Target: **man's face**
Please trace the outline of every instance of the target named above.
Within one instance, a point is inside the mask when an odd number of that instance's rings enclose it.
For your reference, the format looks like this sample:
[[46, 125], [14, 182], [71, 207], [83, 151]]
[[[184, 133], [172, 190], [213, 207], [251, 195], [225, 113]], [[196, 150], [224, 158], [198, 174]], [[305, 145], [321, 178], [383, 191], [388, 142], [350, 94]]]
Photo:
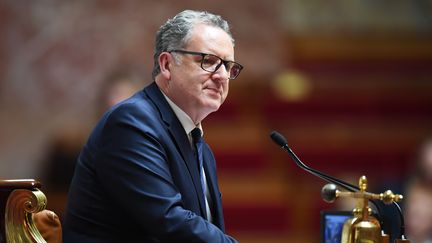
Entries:
[[[175, 56], [180, 62], [172, 62], [171, 71], [171, 78], [169, 82], [169, 88], [170, 98], [191, 117], [194, 122], [198, 123], [210, 113], [218, 110], [228, 95], [229, 75], [223, 65], [214, 73], [207, 72], [201, 68], [201, 61], [202, 57], [198, 55], [182, 54], [174, 52], [170, 54]], [[231, 38], [226, 32], [219, 28], [202, 24], [198, 24], [193, 28], [192, 33], [187, 45], [184, 50], [216, 55], [225, 60], [234, 60], [234, 48]]]

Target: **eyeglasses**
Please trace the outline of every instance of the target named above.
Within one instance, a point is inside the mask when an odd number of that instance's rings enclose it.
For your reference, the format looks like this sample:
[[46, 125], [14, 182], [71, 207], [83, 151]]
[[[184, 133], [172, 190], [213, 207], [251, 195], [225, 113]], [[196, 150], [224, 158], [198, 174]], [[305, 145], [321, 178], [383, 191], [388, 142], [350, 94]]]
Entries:
[[206, 71], [211, 73], [215, 73], [220, 67], [223, 64], [226, 70], [229, 74], [229, 79], [232, 80], [238, 77], [238, 76], [243, 68], [243, 66], [237, 62], [224, 60], [216, 55], [197, 52], [182, 50], [170, 50], [169, 53], [174, 52], [178, 52], [176, 53], [195, 55], [200, 56], [202, 57], [201, 62], [201, 68]]

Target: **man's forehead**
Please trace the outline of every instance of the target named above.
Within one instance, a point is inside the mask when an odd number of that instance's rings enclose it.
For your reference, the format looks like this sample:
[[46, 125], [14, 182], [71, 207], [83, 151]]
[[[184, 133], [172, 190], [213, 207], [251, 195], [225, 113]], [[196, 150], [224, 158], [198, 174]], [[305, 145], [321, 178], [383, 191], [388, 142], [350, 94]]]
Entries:
[[190, 37], [186, 44], [186, 48], [193, 48], [193, 51], [197, 51], [204, 52], [221, 56], [223, 58], [234, 59], [234, 48], [231, 36], [219, 27], [210, 25], [202, 24], [197, 24], [190, 34]]

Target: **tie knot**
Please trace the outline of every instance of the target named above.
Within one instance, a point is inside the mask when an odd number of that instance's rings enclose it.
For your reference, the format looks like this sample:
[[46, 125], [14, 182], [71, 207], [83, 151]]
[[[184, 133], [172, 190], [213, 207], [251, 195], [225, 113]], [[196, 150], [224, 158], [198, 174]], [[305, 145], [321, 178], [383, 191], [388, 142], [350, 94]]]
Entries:
[[197, 127], [198, 128], [194, 128], [191, 132], [192, 139], [194, 143], [196, 143], [201, 139], [202, 135], [201, 130]]

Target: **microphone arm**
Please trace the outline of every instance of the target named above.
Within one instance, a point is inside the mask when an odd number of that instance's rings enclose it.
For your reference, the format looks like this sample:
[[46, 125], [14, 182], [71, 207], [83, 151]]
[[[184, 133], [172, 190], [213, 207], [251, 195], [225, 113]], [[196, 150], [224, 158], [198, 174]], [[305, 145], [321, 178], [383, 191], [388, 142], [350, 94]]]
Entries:
[[[287, 141], [283, 135], [276, 131], [272, 131], [270, 136], [274, 142], [288, 152], [290, 156], [298, 166], [310, 173], [318, 177], [327, 181], [335, 184], [351, 192], [359, 191], [359, 188], [356, 186], [336, 178], [314, 169], [304, 164], [292, 150], [288, 145]], [[399, 239], [404, 239], [405, 230], [403, 213], [398, 203], [393, 201], [393, 205], [397, 208], [400, 218], [400, 230]], [[382, 226], [384, 222], [382, 218], [380, 209], [375, 201], [371, 200], [371, 201], [377, 210]]]
[[287, 144], [287, 140], [279, 133], [275, 131], [273, 131], [270, 135], [273, 141], [287, 151], [290, 156], [298, 166], [310, 173], [318, 177], [327, 181], [338, 185], [344, 188], [349, 191], [354, 192], [359, 190], [360, 189], [356, 186], [341, 180], [331, 176], [323, 173], [310, 167], [303, 163]]

